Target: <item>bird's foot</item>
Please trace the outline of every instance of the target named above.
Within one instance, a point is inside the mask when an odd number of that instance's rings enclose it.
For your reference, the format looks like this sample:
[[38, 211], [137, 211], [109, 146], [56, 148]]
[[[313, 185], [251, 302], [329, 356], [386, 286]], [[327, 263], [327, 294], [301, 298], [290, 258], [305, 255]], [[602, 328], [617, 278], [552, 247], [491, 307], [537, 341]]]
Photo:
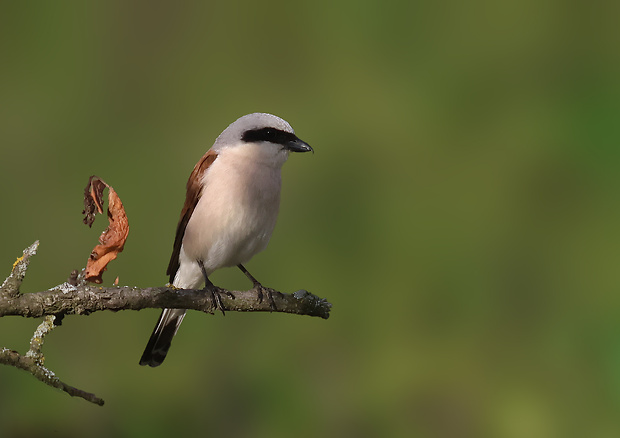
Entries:
[[279, 293], [273, 289], [264, 287], [258, 282], [254, 284], [254, 288], [257, 292], [257, 298], [258, 303], [262, 303], [265, 295], [266, 295], [268, 300], [271, 311], [276, 311], [277, 309], [273, 295]]
[[272, 289], [264, 287], [256, 278], [252, 276], [249, 272], [242, 264], [238, 264], [237, 266], [248, 278], [253, 283], [254, 287], [253, 289], [257, 291], [258, 303], [262, 303], [265, 294], [268, 299], [271, 311], [277, 310], [273, 296], [274, 293], [280, 293]]
[[212, 284], [206, 286], [204, 290], [209, 294], [214, 307], [216, 310], [220, 310], [223, 315], [225, 315], [225, 310], [223, 304], [221, 295], [224, 294], [231, 298], [235, 298], [233, 294], [229, 291], [220, 288]]

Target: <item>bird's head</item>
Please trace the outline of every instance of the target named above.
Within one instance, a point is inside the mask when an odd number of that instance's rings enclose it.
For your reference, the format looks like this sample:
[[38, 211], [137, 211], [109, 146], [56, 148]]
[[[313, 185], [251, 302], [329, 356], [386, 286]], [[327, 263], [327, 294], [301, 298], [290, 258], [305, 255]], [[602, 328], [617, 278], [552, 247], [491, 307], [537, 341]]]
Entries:
[[267, 161], [280, 166], [285, 162], [290, 152], [314, 152], [311, 146], [297, 137], [289, 123], [279, 117], [265, 113], [252, 113], [239, 118], [225, 129], [217, 139], [212, 149], [219, 153], [226, 149], [237, 149], [251, 154], [254, 159]]

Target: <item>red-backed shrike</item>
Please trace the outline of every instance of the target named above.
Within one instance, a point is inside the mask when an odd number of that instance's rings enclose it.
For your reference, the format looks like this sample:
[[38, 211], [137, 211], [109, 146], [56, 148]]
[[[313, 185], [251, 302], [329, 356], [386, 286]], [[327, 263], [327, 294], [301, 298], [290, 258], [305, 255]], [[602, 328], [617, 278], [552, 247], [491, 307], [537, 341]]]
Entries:
[[[196, 289], [204, 282], [207, 287], [212, 285], [208, 276], [219, 268], [237, 266], [245, 273], [262, 295], [264, 288], [242, 265], [267, 246], [275, 225], [279, 208], [281, 181], [281, 168], [291, 152], [304, 152], [313, 151], [311, 147], [296, 136], [291, 126], [281, 118], [266, 113], [254, 113], [239, 118], [223, 131], [213, 145], [197, 163], [187, 182], [186, 198], [177, 228], [173, 251], [167, 271], [171, 284], [178, 288]], [[140, 361], [140, 365], [159, 366], [163, 361], [186, 312], [184, 309], [164, 309], [152, 334]], [[221, 303], [217, 292], [211, 292], [217, 305], [221, 308]]]

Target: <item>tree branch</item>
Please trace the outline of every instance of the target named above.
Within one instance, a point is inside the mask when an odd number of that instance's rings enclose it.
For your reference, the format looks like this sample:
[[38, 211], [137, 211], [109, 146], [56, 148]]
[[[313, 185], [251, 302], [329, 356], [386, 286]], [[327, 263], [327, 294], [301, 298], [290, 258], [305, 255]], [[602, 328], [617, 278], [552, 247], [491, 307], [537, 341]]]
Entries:
[[[176, 289], [171, 286], [141, 288], [126, 286], [104, 287], [84, 285], [74, 286], [67, 282], [46, 291], [22, 294], [12, 298], [0, 299], [0, 316], [10, 316], [39, 317], [58, 314], [69, 315], [73, 314], [84, 315], [103, 310], [117, 311], [122, 310], [138, 310], [150, 308], [178, 308], [213, 313], [216, 308], [209, 293], [205, 293], [209, 289]], [[274, 311], [267, 300], [258, 301], [258, 292], [255, 288], [247, 291], [229, 291], [217, 288], [221, 293], [222, 306], [225, 311], [252, 312], [270, 311], [327, 318], [332, 304], [304, 290], [289, 294], [282, 293], [271, 289], [276, 307]]]
[[[54, 326], [55, 316], [73, 315], [86, 315], [99, 311], [139, 310], [149, 308], [178, 308], [212, 313], [217, 309], [209, 290], [177, 289], [171, 286], [142, 288], [125, 286], [103, 287], [89, 285], [84, 280], [84, 272], [73, 276], [69, 281], [45, 291], [24, 294], [20, 292], [20, 287], [27, 270], [30, 257], [37, 253], [38, 241], [25, 250], [23, 255], [14, 264], [11, 273], [0, 287], [0, 316], [46, 317], [44, 321], [37, 329], [31, 341], [30, 349], [24, 356], [13, 350], [0, 347], [0, 363], [13, 366], [28, 371], [40, 380], [51, 386], [58, 388], [73, 396], [78, 396], [102, 406], [104, 401], [94, 395], [70, 386], [62, 382], [49, 370], [43, 366], [44, 358], [41, 349], [44, 337]], [[222, 309], [226, 311], [251, 312], [271, 311], [312, 316], [328, 319], [331, 305], [328, 301], [303, 290], [288, 294], [270, 289], [275, 305], [273, 310], [270, 300], [263, 300], [260, 291], [256, 289], [245, 291], [229, 291], [219, 288], [214, 289], [220, 293]]]

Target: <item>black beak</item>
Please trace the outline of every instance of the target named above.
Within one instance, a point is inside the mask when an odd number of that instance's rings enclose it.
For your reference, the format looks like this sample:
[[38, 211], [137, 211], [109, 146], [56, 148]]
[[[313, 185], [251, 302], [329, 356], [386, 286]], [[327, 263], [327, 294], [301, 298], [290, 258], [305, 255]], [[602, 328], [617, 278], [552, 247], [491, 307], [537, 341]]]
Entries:
[[285, 147], [290, 151], [295, 152], [314, 152], [311, 146], [306, 143], [298, 138], [296, 136], [295, 139], [290, 140], [286, 143]]

